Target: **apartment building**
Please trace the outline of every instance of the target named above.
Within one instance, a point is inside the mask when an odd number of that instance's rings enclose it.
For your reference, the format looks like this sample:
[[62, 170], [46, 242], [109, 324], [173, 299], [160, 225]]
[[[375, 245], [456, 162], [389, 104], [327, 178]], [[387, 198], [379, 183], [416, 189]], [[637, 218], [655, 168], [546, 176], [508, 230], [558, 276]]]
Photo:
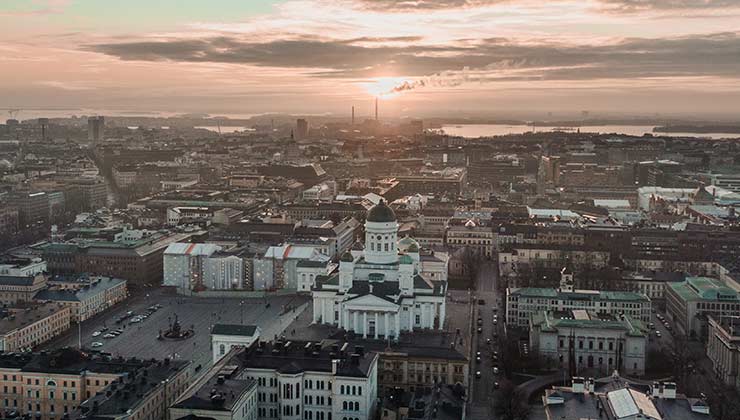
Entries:
[[69, 308], [57, 303], [45, 303], [41, 304], [28, 304], [22, 307], [7, 308], [0, 310], [1, 315], [0, 322], [0, 351], [9, 352], [26, 351], [46, 342], [67, 330], [70, 326], [71, 312]]
[[715, 317], [708, 314], [707, 319], [709, 331], [706, 347], [707, 356], [711, 360], [714, 373], [723, 383], [740, 390], [740, 316]]
[[70, 308], [71, 312], [71, 319], [74, 323], [84, 321], [122, 301], [128, 297], [127, 281], [119, 278], [101, 277], [92, 277], [89, 282], [80, 288], [52, 289], [43, 290], [37, 293], [34, 299], [41, 302], [52, 302], [61, 304]]
[[12, 276], [4, 275], [0, 276], [0, 303], [7, 305], [13, 305], [19, 302], [30, 302], [36, 294], [38, 292], [46, 287], [47, 283], [46, 277], [40, 273], [36, 275], [22, 276]]

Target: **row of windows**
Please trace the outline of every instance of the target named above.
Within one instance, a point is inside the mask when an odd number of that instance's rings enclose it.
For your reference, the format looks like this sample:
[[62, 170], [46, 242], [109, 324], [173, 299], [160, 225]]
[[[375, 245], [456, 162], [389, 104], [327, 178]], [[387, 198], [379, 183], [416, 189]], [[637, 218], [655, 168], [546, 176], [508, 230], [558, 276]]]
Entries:
[[341, 384], [340, 389], [340, 394], [343, 395], [362, 395], [362, 387], [353, 385], [352, 386], [348, 385], [346, 386]]
[[342, 409], [345, 411], [358, 411], [360, 410], [360, 406], [359, 402], [355, 401], [356, 402], [348, 401], [344, 401], [342, 405]]

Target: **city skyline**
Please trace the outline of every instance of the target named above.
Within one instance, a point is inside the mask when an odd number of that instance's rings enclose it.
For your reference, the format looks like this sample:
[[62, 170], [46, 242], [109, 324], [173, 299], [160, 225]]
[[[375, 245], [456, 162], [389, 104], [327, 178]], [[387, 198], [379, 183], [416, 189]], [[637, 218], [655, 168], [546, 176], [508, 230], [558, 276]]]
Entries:
[[0, 20], [6, 29], [0, 38], [4, 64], [0, 69], [0, 107], [79, 107], [89, 109], [129, 109], [166, 112], [198, 112], [244, 114], [268, 112], [307, 113], [347, 113], [351, 104], [358, 106], [358, 114], [371, 116], [373, 97], [381, 96], [383, 113], [388, 116], [441, 115], [550, 111], [561, 115], [583, 111], [640, 114], [727, 115], [740, 104], [740, 37], [738, 33], [739, 3], [731, 0], [690, 1], [676, 0], [606, 0], [537, 2], [526, 0], [452, 0], [438, 1], [350, 0], [218, 1], [210, 3], [191, 1], [126, 2], [126, 6], [86, 0], [13, 1], [0, 5]]

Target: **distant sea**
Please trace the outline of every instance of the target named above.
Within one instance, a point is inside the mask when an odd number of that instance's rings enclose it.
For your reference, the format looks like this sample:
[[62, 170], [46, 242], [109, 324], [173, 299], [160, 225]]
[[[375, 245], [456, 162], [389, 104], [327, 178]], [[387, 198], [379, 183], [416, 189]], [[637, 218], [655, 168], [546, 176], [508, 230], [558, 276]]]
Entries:
[[[588, 132], [606, 134], [614, 133], [637, 136], [641, 136], [647, 133], [657, 136], [690, 137], [719, 139], [726, 138], [740, 138], [740, 134], [724, 133], [667, 133], [653, 132], [654, 126], [636, 125], [604, 125], [602, 126], [584, 126], [580, 127], [580, 132]], [[472, 138], [507, 135], [512, 134], [521, 134], [532, 131], [532, 125], [486, 124], [464, 124], [462, 125], [445, 125], [440, 128], [448, 135]], [[553, 126], [536, 126], [536, 132], [551, 132], [562, 127]], [[562, 131], [570, 131], [575, 132], [577, 128], [564, 127]]]

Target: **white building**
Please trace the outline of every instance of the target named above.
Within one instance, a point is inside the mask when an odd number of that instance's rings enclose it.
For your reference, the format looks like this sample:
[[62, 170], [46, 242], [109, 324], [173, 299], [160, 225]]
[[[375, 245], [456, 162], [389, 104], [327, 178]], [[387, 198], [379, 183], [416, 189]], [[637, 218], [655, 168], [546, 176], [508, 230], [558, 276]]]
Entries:
[[226, 363], [234, 366], [241, 365], [241, 377], [257, 380], [257, 414], [260, 419], [298, 420], [302, 419], [325, 420], [367, 420], [375, 418], [377, 399], [377, 383], [378, 357], [377, 353], [366, 353], [360, 346], [350, 350], [347, 344], [322, 345], [322, 343], [279, 341], [274, 343], [260, 342], [234, 357]]
[[562, 312], [543, 312], [534, 316], [530, 322], [529, 340], [531, 349], [537, 352], [542, 359], [564, 368], [569, 367], [578, 373], [584, 369], [596, 370], [605, 376], [616, 370], [632, 375], [644, 375], [648, 328], [641, 322], [627, 317], [617, 317], [580, 310]]
[[241, 372], [235, 366], [227, 364], [230, 360], [226, 359], [221, 363], [217, 363], [207, 373], [202, 376], [181, 395], [169, 409], [169, 414], [161, 418], [176, 420], [210, 419], [217, 420], [259, 420], [263, 419], [257, 416], [257, 385], [254, 379], [240, 377]]
[[218, 252], [218, 251], [205, 258], [203, 265], [203, 285], [210, 290], [219, 290], [242, 289], [246, 288], [245, 264], [242, 257], [226, 252]]
[[258, 326], [252, 325], [228, 324], [215, 324], [211, 331], [211, 338], [213, 362], [215, 364], [235, 347], [240, 346], [247, 348], [249, 347], [260, 338], [261, 330]]
[[171, 243], [164, 252], [163, 259], [163, 286], [175, 286], [179, 291], [187, 291], [196, 290], [204, 287], [204, 270], [203, 268], [205, 260], [213, 254], [221, 249], [218, 245], [212, 244], [186, 243]]
[[166, 216], [166, 223], [170, 226], [176, 226], [181, 223], [185, 223], [189, 221], [204, 220], [210, 220], [213, 216], [213, 211], [208, 207], [172, 207], [167, 209]]
[[566, 270], [561, 273], [561, 284], [559, 289], [539, 288], [507, 288], [506, 295], [506, 323], [511, 326], [528, 327], [532, 317], [544, 311], [549, 312], [553, 311], [560, 312], [571, 310], [584, 310], [598, 314], [606, 314], [617, 316], [623, 314], [644, 322], [650, 322], [651, 308], [651, 300], [643, 294], [631, 292], [615, 291], [583, 290], [573, 288], [573, 274]]
[[[367, 338], [398, 338], [401, 332], [422, 329], [443, 329], [445, 318], [445, 298], [448, 282], [430, 280], [422, 276], [418, 244], [398, 243], [398, 224], [394, 212], [383, 200], [369, 210], [365, 225], [365, 250], [348, 252], [341, 257], [338, 274], [318, 279], [312, 291], [314, 322], [336, 326]], [[399, 245], [404, 245], [406, 252], [399, 253]]]

